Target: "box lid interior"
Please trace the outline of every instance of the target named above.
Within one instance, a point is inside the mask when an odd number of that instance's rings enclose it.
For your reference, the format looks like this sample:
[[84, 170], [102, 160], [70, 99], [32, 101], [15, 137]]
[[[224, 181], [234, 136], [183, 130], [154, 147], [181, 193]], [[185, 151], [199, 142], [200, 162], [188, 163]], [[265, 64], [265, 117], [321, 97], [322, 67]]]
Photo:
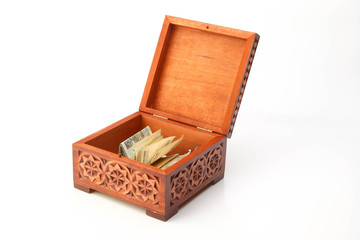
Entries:
[[254, 33], [172, 17], [166, 15], [140, 106], [140, 111], [146, 112], [222, 134], [230, 137], [233, 129], [240, 104], [255, 52], [259, 36]]

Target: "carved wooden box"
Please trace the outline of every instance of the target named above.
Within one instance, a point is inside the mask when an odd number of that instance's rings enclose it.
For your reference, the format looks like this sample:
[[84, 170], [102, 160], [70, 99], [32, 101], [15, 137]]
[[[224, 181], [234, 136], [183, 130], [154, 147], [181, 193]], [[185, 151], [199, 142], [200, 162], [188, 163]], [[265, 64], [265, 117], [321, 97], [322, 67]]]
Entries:
[[[167, 16], [166, 15], [140, 106], [139, 111], [73, 144], [73, 165], [74, 187], [89, 193], [94, 190], [107, 194], [143, 207], [148, 215], [166, 221], [177, 212], [180, 205], [210, 183], [214, 184], [224, 177], [227, 138], [231, 136], [250, 70], [259, 38], [256, 33], [249, 32]], [[184, 139], [173, 152], [184, 153], [189, 149], [198, 148], [180, 161], [164, 170], [117, 155], [119, 143], [148, 125], [154, 131], [162, 128], [163, 137], [184, 135]]]

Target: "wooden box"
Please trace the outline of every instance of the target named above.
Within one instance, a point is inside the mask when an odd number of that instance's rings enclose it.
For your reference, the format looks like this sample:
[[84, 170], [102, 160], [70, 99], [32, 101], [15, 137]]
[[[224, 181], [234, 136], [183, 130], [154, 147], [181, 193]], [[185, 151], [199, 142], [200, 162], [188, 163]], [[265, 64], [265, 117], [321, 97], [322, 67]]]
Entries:
[[[259, 39], [256, 33], [249, 32], [167, 16], [166, 15], [141, 102], [139, 111], [73, 144], [73, 175], [75, 187], [86, 192], [98, 191], [143, 207], [148, 215], [165, 221], [178, 212], [179, 206], [209, 184], [214, 184], [224, 177], [227, 138], [231, 136]], [[175, 164], [164, 170], [118, 155], [118, 148], [120, 143], [146, 126], [150, 126], [153, 132], [161, 128], [164, 137], [185, 135], [183, 140], [174, 152], [183, 153], [198, 146], [196, 150]]]

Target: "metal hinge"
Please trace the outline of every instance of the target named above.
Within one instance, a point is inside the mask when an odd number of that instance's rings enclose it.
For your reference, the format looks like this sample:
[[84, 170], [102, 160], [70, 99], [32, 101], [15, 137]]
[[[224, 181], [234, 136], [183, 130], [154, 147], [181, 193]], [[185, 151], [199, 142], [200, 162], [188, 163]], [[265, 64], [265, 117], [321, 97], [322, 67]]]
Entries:
[[168, 120], [168, 118], [164, 117], [159, 115], [153, 114], [153, 116], [157, 117]]
[[214, 132], [212, 130], [204, 129], [206, 128], [197, 127], [198, 129], [210, 132]]

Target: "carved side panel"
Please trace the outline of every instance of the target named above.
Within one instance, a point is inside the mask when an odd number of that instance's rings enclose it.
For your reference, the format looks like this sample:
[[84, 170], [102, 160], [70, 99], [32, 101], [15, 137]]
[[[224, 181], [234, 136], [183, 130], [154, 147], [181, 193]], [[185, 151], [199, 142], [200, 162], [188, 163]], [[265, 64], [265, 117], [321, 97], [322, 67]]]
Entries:
[[225, 154], [224, 143], [220, 143], [219, 145], [211, 150], [200, 156], [192, 162], [182, 170], [172, 176], [170, 179], [171, 196], [170, 205], [171, 206], [180, 201], [186, 196], [194, 191], [199, 186], [203, 183], [211, 181], [213, 176], [219, 172], [223, 170], [223, 163]]
[[154, 206], [159, 206], [159, 179], [158, 177], [129, 167], [114, 161], [110, 161], [88, 153], [81, 152], [78, 158], [78, 162], [79, 178], [88, 180], [92, 183], [116, 192], [119, 194], [133, 198], [143, 202], [148, 203]]
[[254, 58], [257, 47], [259, 40], [260, 36], [256, 34], [254, 42], [252, 48], [247, 65], [242, 83], [240, 90], [232, 117], [230, 125], [228, 130], [227, 137], [230, 138], [232, 134], [237, 116], [240, 106], [243, 96], [248, 78], [251, 68]]

